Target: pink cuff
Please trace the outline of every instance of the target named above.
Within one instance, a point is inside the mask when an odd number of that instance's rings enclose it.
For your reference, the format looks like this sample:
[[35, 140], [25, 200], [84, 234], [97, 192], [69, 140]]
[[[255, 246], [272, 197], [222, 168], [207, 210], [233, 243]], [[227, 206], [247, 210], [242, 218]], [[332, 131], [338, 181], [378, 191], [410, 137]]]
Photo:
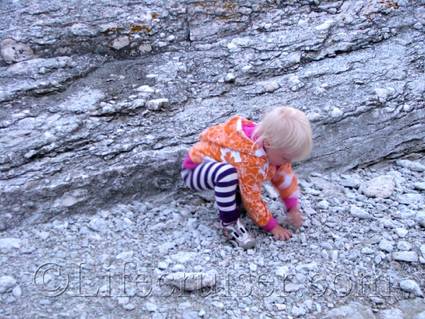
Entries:
[[182, 166], [183, 168], [192, 170], [198, 166], [198, 163], [194, 163], [190, 158], [187, 152], [185, 155], [184, 161], [183, 159]]
[[266, 225], [262, 227], [265, 231], [270, 232], [278, 225], [278, 222], [277, 221], [273, 216]]
[[298, 198], [295, 197], [291, 197], [283, 200], [285, 205], [288, 210], [293, 208], [297, 206], [298, 202]]

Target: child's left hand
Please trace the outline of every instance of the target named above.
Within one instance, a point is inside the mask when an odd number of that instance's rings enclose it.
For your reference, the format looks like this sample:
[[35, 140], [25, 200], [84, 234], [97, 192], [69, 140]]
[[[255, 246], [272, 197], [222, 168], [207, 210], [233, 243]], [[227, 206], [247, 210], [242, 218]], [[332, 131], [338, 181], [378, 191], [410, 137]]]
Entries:
[[298, 207], [294, 207], [289, 210], [287, 215], [288, 217], [289, 223], [298, 229], [302, 226], [303, 222], [303, 217]]

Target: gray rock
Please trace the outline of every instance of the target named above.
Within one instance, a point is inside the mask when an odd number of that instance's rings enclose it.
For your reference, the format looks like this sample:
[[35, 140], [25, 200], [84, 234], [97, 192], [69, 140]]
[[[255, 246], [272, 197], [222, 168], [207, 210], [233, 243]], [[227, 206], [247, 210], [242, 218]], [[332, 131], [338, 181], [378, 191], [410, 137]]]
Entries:
[[424, 311], [420, 313], [419, 313], [416, 315], [415, 316], [413, 319], [425, 319], [425, 311]]
[[385, 239], [384, 239], [380, 241], [379, 245], [379, 249], [380, 249], [387, 252], [392, 252], [394, 248], [394, 243]]
[[416, 218], [415, 218], [418, 224], [422, 226], [423, 227], [425, 227], [425, 210], [421, 210], [423, 211], [419, 211], [416, 215]]
[[411, 293], [419, 297], [423, 297], [423, 293], [419, 285], [416, 281], [409, 279], [407, 279], [405, 280], [400, 281], [400, 288], [404, 291]]
[[422, 164], [416, 161], [406, 160], [397, 160], [396, 163], [402, 167], [409, 169], [413, 171], [421, 172], [425, 171], [425, 165]]
[[383, 310], [378, 313], [378, 319], [405, 319], [405, 318], [402, 311], [401, 310], [396, 308], [397, 309], [387, 309]]
[[368, 213], [362, 209], [357, 207], [358, 206], [351, 205], [350, 210], [350, 214], [354, 217], [361, 219], [373, 219], [373, 216], [372, 216]]
[[14, 287], [16, 286], [16, 280], [14, 277], [6, 275], [0, 277], [0, 294], [10, 291]]
[[157, 305], [151, 302], [146, 302], [145, 305], [146, 310], [148, 310], [150, 312], [156, 312], [157, 310]]
[[417, 182], [415, 183], [414, 184], [414, 188], [419, 190], [424, 191], [425, 189], [425, 182]]
[[399, 241], [397, 244], [397, 246], [398, 250], [403, 251], [408, 251], [412, 249], [412, 244], [408, 243], [410, 242], [403, 241]]
[[10, 238], [1, 238], [0, 241], [0, 251], [3, 251], [1, 252], [6, 253], [14, 249], [20, 249], [21, 245], [21, 240], [17, 238], [13, 238], [9, 237]]
[[159, 98], [161, 99], [156, 99], [148, 101], [146, 104], [146, 106], [149, 110], [156, 111], [161, 110], [159, 109], [166, 106], [169, 104], [169, 100], [165, 98]]
[[371, 309], [359, 303], [352, 302], [348, 304], [334, 309], [333, 309], [326, 314], [323, 318], [328, 319], [374, 319], [375, 317]]
[[399, 252], [393, 252], [392, 255], [394, 260], [408, 262], [417, 262], [418, 260], [418, 254], [417, 256], [416, 252], [410, 251], [401, 251]]
[[22, 43], [17, 42], [12, 39], [3, 39], [0, 44], [0, 54], [6, 63], [10, 64], [27, 60], [31, 59], [35, 57], [33, 51], [29, 45]]
[[367, 196], [370, 197], [387, 198], [391, 196], [395, 188], [395, 184], [392, 176], [388, 175], [383, 175], [372, 179], [368, 181], [360, 186], [360, 191]]
[[206, 272], [178, 272], [167, 275], [164, 279], [164, 282], [168, 284], [176, 287], [181, 290], [193, 291], [201, 289], [205, 287], [213, 287], [216, 283], [217, 278], [218, 274], [215, 270], [211, 270]]
[[130, 44], [130, 41], [128, 37], [126, 36], [122, 36], [112, 41], [112, 47], [116, 50], [120, 50], [126, 47]]

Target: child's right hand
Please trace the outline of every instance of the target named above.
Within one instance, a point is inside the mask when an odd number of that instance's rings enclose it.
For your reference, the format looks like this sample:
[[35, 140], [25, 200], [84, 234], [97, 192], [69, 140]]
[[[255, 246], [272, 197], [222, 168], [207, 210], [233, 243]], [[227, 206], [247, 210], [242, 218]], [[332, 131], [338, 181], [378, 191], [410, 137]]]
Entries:
[[288, 240], [291, 238], [292, 234], [290, 230], [286, 229], [279, 225], [277, 225], [271, 231], [274, 236], [275, 239], [280, 240]]

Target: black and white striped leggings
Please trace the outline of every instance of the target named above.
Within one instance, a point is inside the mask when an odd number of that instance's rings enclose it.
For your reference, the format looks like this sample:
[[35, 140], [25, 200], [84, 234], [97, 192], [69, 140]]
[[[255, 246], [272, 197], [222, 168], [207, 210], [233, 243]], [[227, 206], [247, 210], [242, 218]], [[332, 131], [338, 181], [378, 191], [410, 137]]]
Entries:
[[216, 203], [219, 211], [219, 215], [222, 222], [227, 223], [235, 221], [239, 217], [240, 213], [238, 205], [240, 205], [240, 198], [238, 184], [238, 177], [236, 168], [229, 164], [224, 162], [217, 162], [209, 159], [196, 166], [193, 170], [189, 169], [183, 168], [181, 174], [185, 184], [193, 190], [201, 191], [203, 190], [214, 189]]

